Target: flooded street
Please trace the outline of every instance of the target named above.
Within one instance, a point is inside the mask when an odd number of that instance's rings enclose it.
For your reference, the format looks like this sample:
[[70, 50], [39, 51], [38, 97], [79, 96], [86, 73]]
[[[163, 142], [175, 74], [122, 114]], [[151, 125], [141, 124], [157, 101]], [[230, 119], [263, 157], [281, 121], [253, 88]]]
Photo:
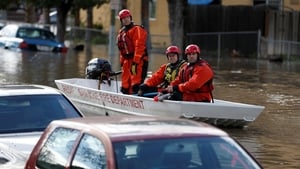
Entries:
[[244, 60], [239, 60], [221, 61], [220, 66], [215, 68], [216, 75], [215, 86], [216, 84], [215, 97], [233, 101], [262, 105], [266, 107], [260, 117], [253, 123], [243, 130], [233, 129], [227, 130], [231, 135], [235, 137], [245, 145], [263, 165], [266, 168], [300, 168], [300, 132], [297, 131], [300, 129], [300, 92], [299, 88], [300, 82], [300, 66], [299, 62], [281, 63], [274, 63], [267, 61], [248, 61]]
[[[272, 169], [276, 168], [293, 169], [300, 169], [300, 163], [300, 79], [300, 61], [278, 63], [265, 60], [260, 60], [240, 58], [222, 58], [218, 59], [203, 56], [214, 68], [215, 73], [214, 86], [215, 84], [214, 98], [245, 103], [261, 105], [265, 106], [265, 109], [258, 119], [247, 127], [243, 129], [224, 129], [231, 135], [239, 141], [252, 153], [265, 168]], [[69, 52], [68, 54], [36, 53], [21, 53], [0, 49], [0, 84], [15, 84], [32, 83], [46, 85], [56, 87], [54, 81], [56, 79], [79, 77], [84, 77], [86, 64], [91, 59], [97, 57], [107, 59], [106, 47], [98, 46], [82, 52]], [[151, 63], [149, 71], [155, 71], [162, 63], [166, 62], [165, 56], [160, 54], [152, 54], [150, 59]], [[118, 57], [112, 60], [114, 71], [119, 70], [118, 65]]]

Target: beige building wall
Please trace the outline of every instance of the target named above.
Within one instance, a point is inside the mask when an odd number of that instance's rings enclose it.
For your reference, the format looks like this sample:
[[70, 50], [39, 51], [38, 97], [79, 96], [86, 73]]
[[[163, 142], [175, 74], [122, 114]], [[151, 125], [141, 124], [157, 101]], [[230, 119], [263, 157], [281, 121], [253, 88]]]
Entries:
[[[110, 9], [110, 5], [108, 4], [104, 4], [99, 8], [95, 7], [93, 11], [93, 23], [98, 25], [101, 24], [103, 25], [103, 29], [106, 33], [107, 32], [109, 31], [110, 21], [110, 16], [111, 14]], [[85, 10], [81, 10], [80, 13], [80, 19], [82, 24], [86, 25], [87, 21], [87, 11]]]
[[284, 3], [284, 10], [296, 11], [300, 11], [300, 0], [285, 0]]
[[253, 0], [222, 0], [222, 5], [227, 6], [242, 5], [252, 6], [253, 4]]
[[[170, 42], [168, 22], [169, 19], [167, 1], [165, 0], [157, 0], [156, 3], [156, 18], [153, 18], [149, 19], [150, 32], [152, 45], [154, 47], [162, 47], [162, 48], [166, 47], [170, 45]], [[140, 25], [142, 23], [141, 20], [141, 1], [129, 0], [128, 0], [127, 4], [127, 8], [131, 11], [133, 18], [133, 20], [136, 24]], [[120, 22], [118, 17], [116, 17], [116, 30], [117, 32], [120, 27]]]

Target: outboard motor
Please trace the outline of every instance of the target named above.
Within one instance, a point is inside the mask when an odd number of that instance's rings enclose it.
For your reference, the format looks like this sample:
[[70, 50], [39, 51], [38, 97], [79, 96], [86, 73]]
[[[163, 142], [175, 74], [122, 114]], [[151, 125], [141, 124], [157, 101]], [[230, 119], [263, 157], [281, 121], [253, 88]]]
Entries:
[[87, 65], [85, 74], [87, 79], [94, 79], [109, 80], [109, 77], [112, 71], [111, 68], [111, 64], [106, 60], [98, 58], [93, 58], [95, 59], [91, 59], [88, 63], [88, 67]]

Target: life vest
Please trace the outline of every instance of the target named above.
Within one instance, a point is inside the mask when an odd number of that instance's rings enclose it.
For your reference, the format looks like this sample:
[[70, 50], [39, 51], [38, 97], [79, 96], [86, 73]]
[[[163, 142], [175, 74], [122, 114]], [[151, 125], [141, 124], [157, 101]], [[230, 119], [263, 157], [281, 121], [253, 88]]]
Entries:
[[171, 81], [173, 81], [176, 77], [177, 76], [180, 69], [186, 62], [183, 60], [179, 61], [176, 65], [173, 65], [169, 63], [167, 65], [164, 73], [164, 77], [165, 85], [169, 85]]
[[124, 58], [129, 59], [133, 58], [135, 50], [134, 46], [133, 41], [128, 35], [127, 32], [132, 28], [136, 26], [139, 26], [143, 28], [145, 27], [138, 25], [131, 25], [129, 26], [123, 26], [118, 35], [117, 40], [118, 41], [117, 44], [119, 50], [121, 54]]
[[[194, 71], [194, 67], [195, 65], [202, 66], [206, 65], [211, 69], [212, 69], [210, 65], [209, 66], [208, 62], [202, 59], [200, 59], [200, 60], [196, 62], [196, 63], [192, 65], [188, 65], [184, 71], [188, 71], [186, 73], [182, 73], [180, 78], [182, 82], [185, 82], [189, 80], [193, 75]], [[205, 92], [209, 92], [211, 93], [214, 88], [213, 83], [213, 78], [212, 78], [206, 82], [202, 87], [198, 88], [195, 92], [200, 93]]]

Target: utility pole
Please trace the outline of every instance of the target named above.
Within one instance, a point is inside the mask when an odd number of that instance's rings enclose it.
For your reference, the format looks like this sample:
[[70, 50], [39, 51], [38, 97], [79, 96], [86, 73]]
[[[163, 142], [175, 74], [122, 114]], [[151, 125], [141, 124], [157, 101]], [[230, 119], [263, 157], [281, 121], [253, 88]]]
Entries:
[[142, 0], [141, 3], [141, 21], [143, 26], [144, 26], [148, 33], [147, 42], [147, 49], [149, 61], [149, 64], [150, 66], [153, 61], [152, 62], [151, 51], [151, 36], [150, 32], [149, 15], [149, 0]]

